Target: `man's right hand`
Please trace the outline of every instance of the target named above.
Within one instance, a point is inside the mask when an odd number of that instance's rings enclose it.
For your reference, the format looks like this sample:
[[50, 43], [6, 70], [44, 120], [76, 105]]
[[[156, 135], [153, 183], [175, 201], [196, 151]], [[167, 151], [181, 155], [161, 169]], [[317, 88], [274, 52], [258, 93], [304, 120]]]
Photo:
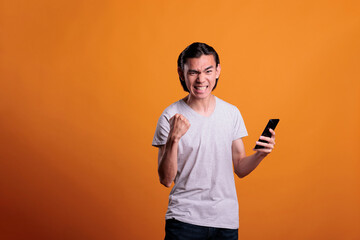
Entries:
[[170, 125], [170, 130], [168, 138], [166, 144], [159, 148], [159, 165], [158, 170], [160, 182], [166, 187], [170, 187], [176, 176], [177, 172], [177, 154], [179, 141], [182, 136], [187, 132], [190, 127], [190, 123], [183, 115], [179, 114], [175, 114], [169, 121]]
[[190, 127], [190, 123], [189, 122], [183, 115], [177, 113], [169, 120], [170, 126], [170, 134], [168, 135], [172, 136], [175, 141], [179, 141], [182, 136], [187, 132]]

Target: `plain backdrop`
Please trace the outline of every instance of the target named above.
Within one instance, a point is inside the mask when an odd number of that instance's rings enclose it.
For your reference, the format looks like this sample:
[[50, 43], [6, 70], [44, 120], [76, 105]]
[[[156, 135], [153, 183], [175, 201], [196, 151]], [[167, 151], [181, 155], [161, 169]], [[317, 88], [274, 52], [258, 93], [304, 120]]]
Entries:
[[286, 1], [176, 0], [138, 1], [93, 0], [87, 1], [20, 0], [12, 1], [0, 0], [0, 240], [43, 240], [162, 239], [164, 235], [164, 218], [170, 190], [160, 185], [157, 174], [157, 149], [151, 146], [157, 120], [167, 106], [185, 96], [178, 79], [176, 65], [178, 54], [188, 45], [195, 41], [206, 42], [215, 48], [220, 56], [222, 71], [215, 95], [237, 106], [242, 113], [249, 135], [244, 140], [247, 153], [251, 155], [253, 147], [269, 118], [280, 118], [276, 148], [250, 176], [236, 180], [240, 209], [240, 224], [239, 235], [242, 240], [320, 239], [333, 240], [360, 239], [360, 158], [359, 154], [360, 116], [360, 3], [355, 0], [333, 1]]

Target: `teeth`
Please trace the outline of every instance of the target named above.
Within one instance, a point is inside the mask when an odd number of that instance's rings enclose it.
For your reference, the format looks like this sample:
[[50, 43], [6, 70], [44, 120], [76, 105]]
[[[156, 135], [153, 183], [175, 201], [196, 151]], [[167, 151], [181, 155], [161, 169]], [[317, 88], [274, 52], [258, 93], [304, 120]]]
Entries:
[[205, 90], [206, 88], [206, 86], [202, 87], [196, 87], [196, 89], [201, 90]]

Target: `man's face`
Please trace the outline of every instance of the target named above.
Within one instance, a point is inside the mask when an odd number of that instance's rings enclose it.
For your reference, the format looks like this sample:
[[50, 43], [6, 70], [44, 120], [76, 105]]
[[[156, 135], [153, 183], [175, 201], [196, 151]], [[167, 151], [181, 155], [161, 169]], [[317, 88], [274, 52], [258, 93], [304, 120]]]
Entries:
[[181, 79], [185, 81], [187, 87], [190, 93], [191, 97], [198, 99], [205, 99], [209, 97], [215, 85], [216, 81], [220, 74], [220, 64], [216, 68], [216, 63], [213, 55], [203, 55], [198, 58], [188, 58], [184, 66], [184, 71], [179, 70], [179, 74]]

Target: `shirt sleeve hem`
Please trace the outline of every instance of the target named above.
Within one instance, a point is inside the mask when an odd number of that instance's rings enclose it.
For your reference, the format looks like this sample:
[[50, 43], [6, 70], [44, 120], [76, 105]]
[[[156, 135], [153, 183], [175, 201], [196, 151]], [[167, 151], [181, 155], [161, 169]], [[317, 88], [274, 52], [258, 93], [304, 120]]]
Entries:
[[248, 133], [246, 132], [243, 132], [239, 133], [239, 134], [235, 136], [233, 140], [235, 140], [248, 136]]
[[152, 144], [152, 146], [157, 147], [164, 145], [165, 145], [166, 141], [153, 141]]

